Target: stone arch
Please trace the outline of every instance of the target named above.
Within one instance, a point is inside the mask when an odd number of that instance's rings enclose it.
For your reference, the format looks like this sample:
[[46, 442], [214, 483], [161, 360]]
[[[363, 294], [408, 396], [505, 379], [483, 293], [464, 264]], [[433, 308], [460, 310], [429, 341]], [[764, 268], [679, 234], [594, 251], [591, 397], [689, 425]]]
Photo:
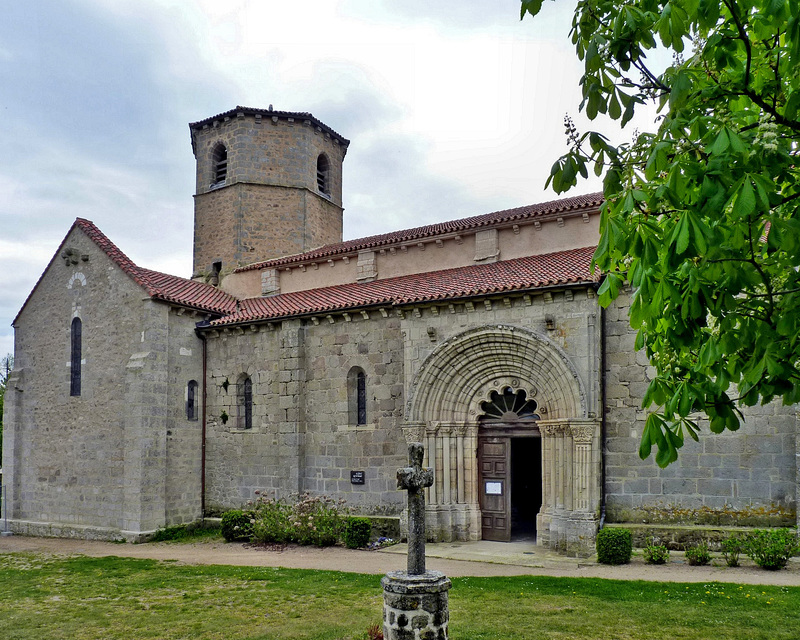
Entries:
[[545, 337], [525, 329], [503, 325], [494, 325], [468, 330], [445, 341], [424, 361], [412, 384], [406, 414], [407, 423], [443, 422], [468, 425], [477, 423], [481, 403], [494, 390], [508, 386], [524, 389], [529, 397], [535, 397], [539, 406], [545, 409], [544, 420], [578, 418], [587, 417], [586, 395], [583, 383], [570, 359], [560, 347]]

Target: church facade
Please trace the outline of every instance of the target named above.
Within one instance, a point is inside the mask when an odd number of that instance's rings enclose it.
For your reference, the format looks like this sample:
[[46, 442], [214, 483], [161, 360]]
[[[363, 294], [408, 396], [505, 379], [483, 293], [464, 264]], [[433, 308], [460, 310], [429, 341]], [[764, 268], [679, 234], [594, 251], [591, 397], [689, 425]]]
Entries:
[[601, 522], [668, 521], [679, 513], [730, 524], [795, 524], [798, 484], [796, 410], [772, 404], [749, 411], [743, 430], [687, 444], [675, 465], [663, 470], [636, 455], [645, 414], [639, 406], [652, 373], [628, 326], [626, 295], [604, 310], [596, 303], [599, 278], [589, 267], [598, 236], [600, 193], [576, 197], [342, 242], [342, 168], [349, 141], [310, 114], [239, 108], [190, 125], [197, 168], [193, 275], [188, 280], [138, 267], [90, 221], [77, 219], [15, 320], [15, 364], [6, 398], [3, 464], [10, 527], [15, 531], [49, 535], [138, 539], [163, 526], [190, 522], [252, 500], [256, 489], [282, 497], [305, 492], [342, 498], [359, 514], [403, 518], [404, 496], [396, 487], [396, 469], [405, 465], [408, 442], [422, 442], [435, 482], [426, 492], [428, 533], [435, 540], [508, 540], [524, 536], [568, 553], [588, 553]]

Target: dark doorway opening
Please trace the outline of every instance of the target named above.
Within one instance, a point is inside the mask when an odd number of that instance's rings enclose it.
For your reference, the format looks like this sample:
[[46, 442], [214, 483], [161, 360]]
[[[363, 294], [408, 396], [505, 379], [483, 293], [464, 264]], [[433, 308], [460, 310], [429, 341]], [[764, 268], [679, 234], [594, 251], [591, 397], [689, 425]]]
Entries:
[[535, 540], [536, 532], [536, 517], [541, 507], [542, 501], [541, 439], [537, 437], [525, 437], [523, 438], [511, 438], [511, 535], [512, 541]]

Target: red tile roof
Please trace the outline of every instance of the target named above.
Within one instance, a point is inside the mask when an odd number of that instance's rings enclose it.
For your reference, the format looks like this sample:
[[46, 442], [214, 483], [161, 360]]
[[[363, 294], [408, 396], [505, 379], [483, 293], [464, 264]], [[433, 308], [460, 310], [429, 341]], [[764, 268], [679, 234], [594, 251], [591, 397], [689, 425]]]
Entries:
[[220, 313], [229, 313], [236, 310], [236, 298], [220, 289], [211, 285], [139, 267], [139, 272], [149, 280], [151, 286], [155, 287], [155, 291], [151, 294], [154, 298], [194, 308]]
[[236, 310], [236, 298], [213, 286], [167, 274], [138, 267], [106, 236], [89, 220], [77, 218], [70, 229], [42, 275], [39, 279], [12, 323], [14, 325], [52, 263], [59, 257], [69, 235], [77, 228], [87, 235], [95, 244], [152, 298], [174, 303], [178, 305], [219, 314], [229, 313]]
[[302, 315], [308, 315], [378, 306], [389, 306], [448, 300], [555, 286], [598, 282], [599, 277], [591, 273], [590, 262], [596, 247], [586, 247], [577, 249], [498, 262], [385, 279], [364, 283], [352, 283], [261, 298], [249, 298], [240, 301], [239, 311], [211, 322], [211, 327]]
[[446, 234], [455, 233], [548, 215], [583, 210], [589, 211], [599, 208], [603, 201], [603, 193], [594, 193], [562, 199], [445, 222], [327, 245], [308, 252], [256, 263], [235, 269], [236, 273], [310, 261], [398, 243], [414, 241]]
[[126, 273], [138, 284], [144, 288], [150, 297], [197, 309], [221, 313], [228, 313], [236, 309], [236, 298], [211, 285], [139, 267], [135, 264], [89, 220], [78, 218], [75, 224]]

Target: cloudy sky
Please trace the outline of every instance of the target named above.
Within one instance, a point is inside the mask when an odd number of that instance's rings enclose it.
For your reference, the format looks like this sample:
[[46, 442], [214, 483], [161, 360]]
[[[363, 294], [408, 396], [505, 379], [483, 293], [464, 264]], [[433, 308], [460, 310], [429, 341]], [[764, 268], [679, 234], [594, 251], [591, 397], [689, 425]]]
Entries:
[[[191, 270], [194, 163], [187, 124], [241, 105], [311, 113], [352, 141], [344, 165], [345, 239], [524, 205], [557, 197], [543, 189], [551, 164], [566, 149], [562, 118], [569, 112], [585, 128], [578, 114], [580, 68], [568, 39], [573, 2], [548, 2], [539, 18], [519, 20], [519, 0], [39, 0], [4, 4], [0, 33], [0, 106], [4, 120], [0, 178], [0, 356], [13, 350], [12, 320], [76, 216], [90, 219], [139, 265], [189, 277]], [[598, 190], [597, 182], [579, 185], [575, 194]]]

